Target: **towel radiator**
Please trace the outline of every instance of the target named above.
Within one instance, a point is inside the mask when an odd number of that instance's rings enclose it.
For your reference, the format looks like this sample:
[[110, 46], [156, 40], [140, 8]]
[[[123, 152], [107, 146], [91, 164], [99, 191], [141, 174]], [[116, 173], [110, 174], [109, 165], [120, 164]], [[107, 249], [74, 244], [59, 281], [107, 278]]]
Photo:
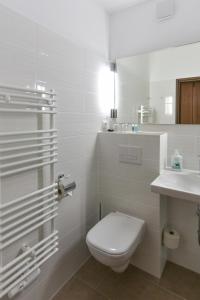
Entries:
[[[5, 130], [0, 132], [0, 299], [8, 294], [9, 299], [13, 297], [38, 277], [41, 265], [43, 264], [58, 251], [58, 233], [55, 229], [54, 221], [57, 215], [57, 186], [54, 180], [54, 165], [57, 161], [57, 131], [55, 127], [56, 103], [56, 96], [54, 92], [40, 91], [36, 89], [27, 89], [11, 86], [0, 86], [0, 117], [13, 116], [21, 116], [27, 114], [34, 115], [35, 119], [36, 127], [30, 130], [17, 130], [7, 131]], [[31, 171], [37, 178], [37, 189], [33, 187], [30, 193], [21, 193], [19, 197], [14, 196], [8, 201], [2, 199], [3, 184], [8, 180], [16, 179], [16, 175], [20, 180], [20, 176], [29, 176]], [[19, 189], [23, 189], [24, 182], [20, 182]], [[5, 259], [6, 253], [10, 253], [10, 256]], [[23, 124], [25, 129], [27, 124]]]

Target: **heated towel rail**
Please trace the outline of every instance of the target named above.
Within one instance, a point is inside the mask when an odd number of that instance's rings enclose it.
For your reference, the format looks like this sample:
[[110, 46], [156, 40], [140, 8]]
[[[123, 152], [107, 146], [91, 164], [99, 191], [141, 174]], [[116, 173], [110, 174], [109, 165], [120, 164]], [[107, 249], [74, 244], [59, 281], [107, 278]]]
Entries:
[[[36, 116], [37, 124], [36, 128], [29, 130], [23, 130], [1, 131], [0, 134], [0, 299], [7, 294], [11, 298], [28, 285], [40, 274], [40, 266], [58, 251], [58, 233], [55, 229], [54, 222], [57, 215], [57, 187], [54, 181], [54, 165], [57, 161], [57, 131], [55, 127], [56, 101], [56, 94], [52, 91], [48, 92], [35, 89], [27, 89], [10, 86], [0, 86], [0, 117], [8, 115], [32, 114]], [[10, 178], [26, 174], [29, 176], [29, 172], [35, 172], [38, 178], [38, 188], [17, 197], [13, 196], [11, 200], [2, 199], [3, 182]], [[15, 249], [19, 247], [16, 255], [11, 255], [10, 259], [4, 259], [4, 254], [9, 249]], [[31, 234], [35, 231], [38, 237], [31, 241]], [[24, 182], [22, 182], [19, 188], [23, 187]], [[10, 250], [10, 254], [16, 251]]]

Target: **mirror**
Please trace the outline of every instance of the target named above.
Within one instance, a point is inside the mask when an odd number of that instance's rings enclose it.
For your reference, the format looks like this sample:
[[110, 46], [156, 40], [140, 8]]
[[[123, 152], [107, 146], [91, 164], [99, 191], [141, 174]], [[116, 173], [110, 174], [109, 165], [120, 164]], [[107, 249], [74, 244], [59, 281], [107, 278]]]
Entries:
[[116, 97], [118, 112], [119, 122], [133, 122], [141, 124], [200, 124], [200, 42], [179, 47], [170, 48], [141, 55], [125, 58], [117, 59], [117, 78], [118, 82], [116, 90]]

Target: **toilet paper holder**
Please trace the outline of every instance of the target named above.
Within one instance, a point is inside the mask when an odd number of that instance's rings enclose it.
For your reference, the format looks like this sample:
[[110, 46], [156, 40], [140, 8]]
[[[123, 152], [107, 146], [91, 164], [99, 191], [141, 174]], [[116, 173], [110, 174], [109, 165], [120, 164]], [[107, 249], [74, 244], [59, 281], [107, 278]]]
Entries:
[[66, 197], [71, 196], [72, 196], [73, 192], [76, 188], [76, 183], [75, 181], [65, 184], [63, 183], [63, 179], [66, 178], [66, 179], [70, 178], [70, 175], [66, 176], [63, 174], [59, 174], [57, 179], [57, 183], [58, 187], [57, 186], [58, 194], [58, 199], [60, 200]]

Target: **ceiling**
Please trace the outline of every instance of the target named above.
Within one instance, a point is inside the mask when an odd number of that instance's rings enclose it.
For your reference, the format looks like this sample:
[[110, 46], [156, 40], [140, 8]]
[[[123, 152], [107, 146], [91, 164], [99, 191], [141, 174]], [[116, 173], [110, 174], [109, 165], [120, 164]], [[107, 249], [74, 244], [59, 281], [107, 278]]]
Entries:
[[106, 10], [107, 11], [111, 13], [117, 11], [121, 10], [128, 7], [139, 4], [144, 2], [151, 1], [149, 0], [97, 0]]

